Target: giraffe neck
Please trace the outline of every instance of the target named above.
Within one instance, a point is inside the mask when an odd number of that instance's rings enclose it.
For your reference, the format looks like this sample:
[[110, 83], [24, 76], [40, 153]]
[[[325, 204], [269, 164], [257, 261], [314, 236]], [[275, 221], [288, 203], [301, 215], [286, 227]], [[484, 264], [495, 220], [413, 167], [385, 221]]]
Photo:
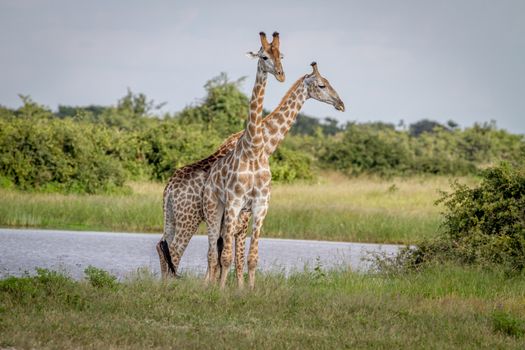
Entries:
[[292, 87], [288, 91], [285, 95], [276, 109], [264, 119], [263, 123], [264, 137], [264, 154], [268, 157], [273, 154], [273, 153], [284, 138], [293, 124], [306, 99], [308, 99], [307, 87], [305, 86], [304, 77], [296, 81]]
[[261, 61], [259, 61], [255, 83], [252, 94], [249, 111], [249, 116], [245, 130], [245, 131], [238, 145], [240, 146], [240, 152], [247, 156], [250, 159], [256, 159], [260, 154], [264, 146], [263, 140], [262, 115], [264, 97], [267, 80], [267, 73], [263, 70]]

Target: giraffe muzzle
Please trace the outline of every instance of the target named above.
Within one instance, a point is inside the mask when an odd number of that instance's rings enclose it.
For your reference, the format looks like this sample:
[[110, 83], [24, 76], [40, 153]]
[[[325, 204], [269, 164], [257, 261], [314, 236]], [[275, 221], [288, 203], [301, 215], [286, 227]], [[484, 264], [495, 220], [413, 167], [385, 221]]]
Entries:
[[344, 104], [340, 99], [335, 105], [335, 109], [339, 111], [344, 112], [345, 110], [345, 108]]

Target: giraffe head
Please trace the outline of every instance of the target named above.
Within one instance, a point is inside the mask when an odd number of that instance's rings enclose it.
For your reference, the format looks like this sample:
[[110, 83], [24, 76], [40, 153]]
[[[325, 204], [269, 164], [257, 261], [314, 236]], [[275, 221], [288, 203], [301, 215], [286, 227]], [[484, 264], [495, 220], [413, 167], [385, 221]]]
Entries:
[[282, 67], [281, 60], [283, 56], [280, 52], [279, 45], [280, 47], [279, 33], [275, 32], [273, 34], [273, 39], [270, 44], [267, 40], [265, 32], [260, 32], [261, 48], [257, 53], [253, 52], [248, 52], [248, 56], [259, 59], [259, 63], [262, 67], [265, 72], [274, 75], [276, 79], [280, 82], [285, 82], [285, 75]]
[[344, 111], [345, 107], [343, 102], [340, 98], [337, 93], [326, 79], [320, 75], [316, 62], [312, 62], [311, 65], [313, 69], [312, 73], [305, 76], [304, 81], [307, 87], [308, 94], [308, 98], [312, 98], [332, 105], [339, 111]]

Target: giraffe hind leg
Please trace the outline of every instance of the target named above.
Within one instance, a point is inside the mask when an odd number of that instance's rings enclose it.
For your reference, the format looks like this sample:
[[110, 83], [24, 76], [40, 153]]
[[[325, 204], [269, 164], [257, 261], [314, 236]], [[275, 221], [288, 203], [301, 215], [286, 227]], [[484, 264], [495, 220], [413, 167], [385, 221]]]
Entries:
[[163, 229], [164, 229], [163, 236], [156, 246], [159, 257], [162, 278], [165, 279], [170, 276], [176, 276], [176, 270], [174, 266], [171, 258], [169, 249], [167, 241], [172, 241], [174, 237], [175, 233], [174, 220], [174, 206], [173, 199], [171, 191], [166, 193], [163, 199], [164, 224]]

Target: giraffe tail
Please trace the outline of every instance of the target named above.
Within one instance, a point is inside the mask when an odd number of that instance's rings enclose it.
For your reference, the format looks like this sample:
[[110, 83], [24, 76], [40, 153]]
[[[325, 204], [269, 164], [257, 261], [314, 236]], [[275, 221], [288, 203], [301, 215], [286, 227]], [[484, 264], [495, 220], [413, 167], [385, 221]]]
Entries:
[[[224, 248], [224, 241], [222, 237], [222, 235], [220, 235], [217, 241], [218, 261], [219, 267], [222, 271], [222, 267], [221, 258], [222, 252]], [[222, 233], [222, 232], [224, 225], [224, 220], [225, 216], [224, 211], [221, 220], [220, 232]]]
[[221, 259], [222, 249], [223, 251], [224, 246], [224, 242], [222, 237], [219, 237], [218, 241], [217, 239], [218, 256], [218, 260], [219, 268], [222, 268]]
[[173, 275], [176, 275], [176, 273], [171, 257], [168, 244], [167, 243], [163, 238], [159, 243], [160, 243], [160, 247], [164, 257], [168, 265], [168, 267], [170, 271]]

